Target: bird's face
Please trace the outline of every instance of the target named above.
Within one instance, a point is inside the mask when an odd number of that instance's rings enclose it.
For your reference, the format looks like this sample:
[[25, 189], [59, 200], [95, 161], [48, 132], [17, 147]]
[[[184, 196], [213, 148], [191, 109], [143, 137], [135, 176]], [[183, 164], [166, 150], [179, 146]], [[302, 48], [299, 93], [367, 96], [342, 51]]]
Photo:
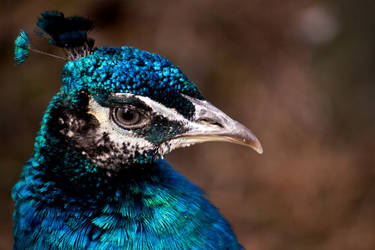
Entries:
[[[84, 61], [67, 67], [63, 76], [65, 91], [71, 103], [79, 103], [78, 97], [85, 93], [87, 100], [79, 115], [72, 113], [67, 115], [70, 125], [65, 132], [66, 137], [73, 138], [76, 147], [95, 164], [100, 167], [115, 169], [136, 164], [150, 163], [176, 148], [189, 146], [196, 143], [211, 141], [227, 141], [241, 144], [251, 147], [261, 154], [262, 150], [260, 143], [250, 130], [234, 120], [205, 100], [196, 87], [184, 76], [180, 70], [164, 59], [147, 52], [131, 49], [129, 57], [129, 48], [126, 47], [128, 59], [113, 60], [115, 52], [121, 54], [122, 50], [96, 52], [97, 56], [90, 62]], [[76, 73], [84, 81], [79, 84], [74, 81]], [[89, 63], [96, 65], [94, 71], [84, 70], [91, 67]], [[104, 83], [100, 74], [107, 74]], [[82, 69], [79, 73], [75, 72], [78, 67]], [[103, 67], [103, 63], [110, 66]], [[128, 62], [137, 59], [132, 63]]]

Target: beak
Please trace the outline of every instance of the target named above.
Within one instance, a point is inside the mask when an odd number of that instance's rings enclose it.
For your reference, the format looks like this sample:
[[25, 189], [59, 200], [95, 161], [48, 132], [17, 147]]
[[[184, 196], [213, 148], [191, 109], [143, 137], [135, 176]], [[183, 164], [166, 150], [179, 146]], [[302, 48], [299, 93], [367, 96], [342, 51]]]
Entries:
[[197, 99], [184, 95], [195, 107], [195, 113], [192, 121], [190, 122], [188, 131], [178, 136], [178, 140], [180, 141], [180, 146], [186, 146], [197, 143], [212, 141], [223, 141], [235, 143], [250, 147], [260, 154], [264, 153], [262, 147], [259, 141], [253, 133], [243, 125], [229, 117], [223, 112], [208, 102], [206, 101]]

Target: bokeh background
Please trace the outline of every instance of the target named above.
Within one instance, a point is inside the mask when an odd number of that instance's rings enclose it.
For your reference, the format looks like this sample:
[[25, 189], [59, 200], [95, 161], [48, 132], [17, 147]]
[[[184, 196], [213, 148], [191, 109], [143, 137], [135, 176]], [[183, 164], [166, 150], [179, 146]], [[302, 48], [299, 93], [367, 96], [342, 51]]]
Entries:
[[[23, 65], [18, 66], [12, 61], [14, 40], [21, 28], [31, 33], [35, 26], [36, 18], [42, 10], [61, 10], [67, 15], [84, 15], [94, 20], [96, 27], [91, 36], [96, 38], [97, 46], [114, 46], [129, 45], [161, 54], [179, 66], [199, 87], [208, 100], [253, 130], [263, 144], [265, 154], [259, 155], [244, 147], [232, 144], [216, 143], [203, 144], [171, 153], [168, 158], [178, 171], [206, 190], [208, 196], [230, 222], [240, 241], [247, 249], [268, 250], [375, 250], [375, 131], [374, 127], [375, 115], [375, 2], [370, 0], [353, 1], [347, 0], [286, 0], [282, 1], [270, 0], [185, 0], [181, 1], [111, 0], [56, 1], [28, 0], [2, 0], [0, 11], [0, 233], [0, 249], [12, 249], [12, 215], [13, 204], [10, 198], [10, 190], [17, 180], [23, 164], [32, 154], [34, 138], [39, 128], [41, 117], [49, 101], [59, 88], [63, 61], [33, 53]], [[31, 35], [33, 47], [63, 56], [62, 51], [47, 45], [47, 41]]]

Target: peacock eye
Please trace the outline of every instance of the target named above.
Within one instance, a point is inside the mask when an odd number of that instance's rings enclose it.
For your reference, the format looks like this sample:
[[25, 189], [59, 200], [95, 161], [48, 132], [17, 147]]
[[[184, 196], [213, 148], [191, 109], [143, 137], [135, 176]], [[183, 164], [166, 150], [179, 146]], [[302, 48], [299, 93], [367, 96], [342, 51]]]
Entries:
[[146, 117], [141, 112], [137, 111], [134, 107], [130, 106], [126, 106], [128, 107], [117, 107], [113, 109], [112, 114], [113, 119], [116, 124], [121, 127], [126, 129], [137, 128], [138, 128], [144, 125], [146, 121]]

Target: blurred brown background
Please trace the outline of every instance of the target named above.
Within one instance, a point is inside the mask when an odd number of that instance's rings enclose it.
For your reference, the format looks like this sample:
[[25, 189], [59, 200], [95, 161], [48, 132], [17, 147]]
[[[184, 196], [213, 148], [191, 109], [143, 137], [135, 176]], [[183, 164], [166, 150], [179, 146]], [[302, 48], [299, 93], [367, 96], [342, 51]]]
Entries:
[[[10, 190], [17, 180], [23, 164], [32, 154], [33, 144], [44, 109], [61, 84], [60, 79], [63, 62], [56, 59], [34, 54], [20, 67], [12, 61], [14, 39], [22, 27], [31, 34], [40, 11], [59, 9], [67, 15], [84, 15], [94, 20], [96, 27], [92, 34], [99, 46], [114, 46], [129, 45], [161, 54], [179, 66], [200, 88], [208, 100], [251, 128], [260, 139], [265, 151], [261, 156], [246, 148], [231, 144], [210, 143], [179, 150], [168, 156], [174, 166], [191, 180], [202, 187], [232, 225], [240, 241], [247, 249], [268, 250], [365, 250], [375, 249], [375, 143], [374, 139], [375, 101], [375, 1], [332, 0], [328, 1], [306, 0], [263, 1], [217, 0], [152, 1], [140, 0], [86, 0], [82, 1], [2, 0], [0, 11], [0, 197], [0, 249], [12, 249], [12, 215], [13, 204], [10, 198]], [[31, 35], [33, 47], [61, 55], [62, 51], [48, 46], [46, 41]]]

